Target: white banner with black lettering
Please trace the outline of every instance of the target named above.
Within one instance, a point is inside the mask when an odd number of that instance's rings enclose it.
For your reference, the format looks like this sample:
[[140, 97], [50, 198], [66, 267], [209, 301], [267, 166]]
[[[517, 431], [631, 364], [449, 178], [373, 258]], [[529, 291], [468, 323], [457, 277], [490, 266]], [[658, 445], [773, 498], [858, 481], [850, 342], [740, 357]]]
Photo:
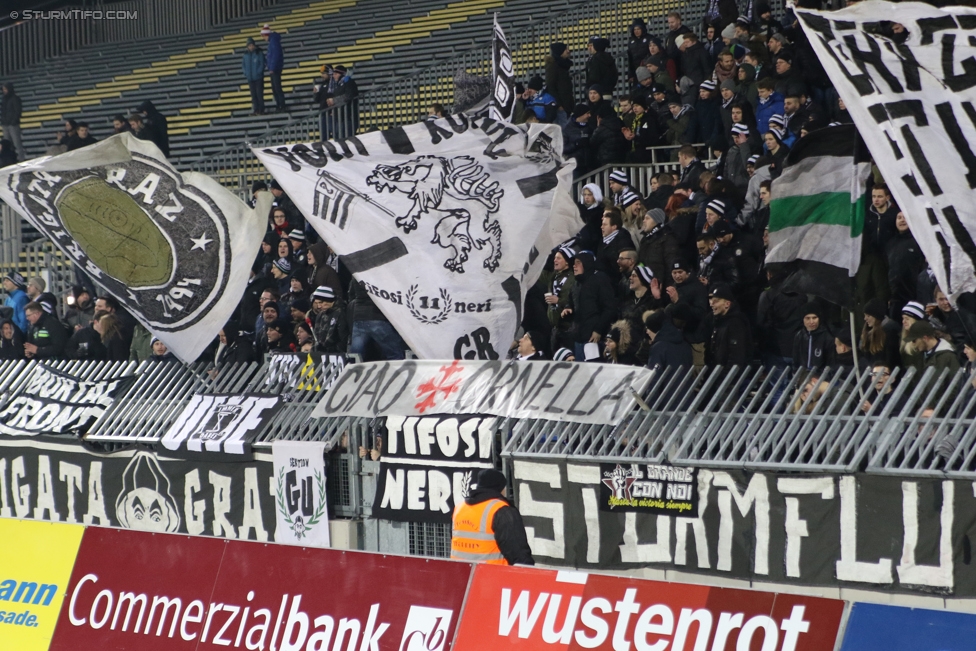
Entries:
[[0, 198], [26, 219], [121, 304], [180, 359], [191, 363], [201, 354], [236, 309], [245, 288], [251, 266], [265, 232], [272, 195], [263, 192], [253, 210], [223, 186], [202, 173], [177, 173], [155, 145], [124, 132], [98, 143], [57, 156], [40, 158], [0, 169]]
[[494, 15], [492, 50], [492, 87], [489, 105], [489, 117], [495, 120], [508, 122], [512, 120], [516, 98], [515, 93], [515, 75], [512, 54], [503, 30], [498, 22], [497, 14]]
[[0, 405], [0, 434], [19, 436], [35, 436], [41, 434], [83, 434], [112, 405], [115, 398], [126, 391], [135, 380], [135, 376], [131, 376], [93, 381], [85, 381], [70, 374], [48, 368], [40, 364], [34, 364], [23, 377], [12, 382]]
[[282, 403], [281, 397], [276, 395], [250, 394], [240, 395], [194, 394], [187, 405], [160, 441], [164, 448], [171, 451], [180, 451], [193, 454], [208, 453], [246, 455], [251, 454], [251, 444], [278, 411]]
[[[815, 51], [846, 106], [943, 289], [951, 296], [976, 289], [976, 204], [972, 199], [976, 181], [976, 54], [976, 9], [957, 7], [944, 10], [925, 4], [870, 1], [836, 12], [797, 10], [797, 15]], [[902, 36], [889, 32], [892, 16], [906, 29]]]
[[557, 125], [510, 125], [490, 119], [457, 115], [342, 140], [253, 149], [255, 153], [318, 232], [341, 257], [344, 264], [419, 357], [434, 359], [497, 359], [504, 355], [520, 323], [524, 291], [533, 282], [551, 248], [575, 234], [583, 224], [569, 198], [574, 163], [562, 159], [562, 135]]
[[386, 421], [386, 439], [383, 443], [376, 494], [371, 517], [388, 520], [450, 523], [455, 505], [463, 501], [481, 469], [493, 467], [492, 452], [497, 419], [493, 417], [419, 417], [387, 416]]
[[291, 543], [314, 547], [330, 547], [330, 533], [327, 506], [327, 489], [325, 459], [326, 444], [322, 442], [288, 441], [275, 441], [272, 445], [272, 451], [276, 501], [276, 542]]
[[642, 394], [653, 375], [649, 369], [639, 367], [568, 362], [530, 361], [467, 361], [441, 362], [411, 361], [365, 363], [347, 366], [326, 395], [315, 408], [312, 417], [356, 416], [373, 418], [392, 414], [419, 416], [437, 414], [487, 414], [510, 418], [540, 419], [586, 423], [616, 425], [636, 406], [635, 394]]

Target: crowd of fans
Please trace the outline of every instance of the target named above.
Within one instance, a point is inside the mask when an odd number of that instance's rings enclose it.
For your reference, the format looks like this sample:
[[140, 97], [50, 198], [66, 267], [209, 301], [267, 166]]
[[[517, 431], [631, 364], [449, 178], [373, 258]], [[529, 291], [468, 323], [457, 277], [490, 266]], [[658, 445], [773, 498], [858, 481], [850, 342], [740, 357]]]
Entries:
[[[570, 49], [553, 42], [544, 77], [533, 77], [518, 93], [516, 121], [559, 122], [565, 135], [565, 154], [576, 158], [581, 174], [596, 166], [649, 161], [652, 148], [671, 144], [679, 172], [656, 174], [643, 188], [622, 169], [610, 174], [608, 187], [586, 184], [577, 200], [584, 229], [551, 253], [541, 279], [526, 291], [521, 336], [511, 347], [510, 358], [597, 362], [654, 367], [764, 364], [767, 368], [806, 368], [814, 379], [806, 391], [816, 393], [821, 370], [830, 367], [875, 368], [879, 376], [900, 368], [957, 370], [976, 361], [976, 298], [961, 295], [954, 306], [947, 300], [882, 179], [875, 172], [865, 222], [860, 270], [854, 284], [857, 327], [835, 306], [784, 287], [785, 270], [765, 267], [772, 183], [779, 175], [791, 146], [807, 133], [850, 118], [791, 14], [780, 24], [760, 2], [753, 16], [731, 16], [725, 3], [712, 3], [700, 37], [674, 11], [667, 16], [668, 32], [658, 39], [641, 19], [634, 20], [622, 70], [602, 37], [589, 39], [585, 89], [574, 89]], [[358, 355], [363, 359], [403, 359], [407, 345], [277, 184], [257, 183], [251, 194], [270, 188], [274, 198], [267, 230], [238, 310], [203, 356], [215, 365], [255, 360], [268, 353], [297, 351]], [[60, 304], [38, 277], [26, 280], [13, 272], [6, 277], [0, 358], [167, 359], [172, 356], [112, 299], [81, 283]], [[314, 90], [323, 109], [355, 100], [357, 91], [343, 66], [324, 67]], [[148, 103], [127, 120], [118, 115], [115, 128], [165, 143], [165, 119]], [[69, 122], [57, 145], [71, 149], [93, 138], [82, 123]], [[898, 24], [878, 25], [895, 41], [906, 35]], [[619, 76], [626, 79], [632, 92], [613, 97]], [[444, 107], [433, 105], [430, 116], [443, 115]]]

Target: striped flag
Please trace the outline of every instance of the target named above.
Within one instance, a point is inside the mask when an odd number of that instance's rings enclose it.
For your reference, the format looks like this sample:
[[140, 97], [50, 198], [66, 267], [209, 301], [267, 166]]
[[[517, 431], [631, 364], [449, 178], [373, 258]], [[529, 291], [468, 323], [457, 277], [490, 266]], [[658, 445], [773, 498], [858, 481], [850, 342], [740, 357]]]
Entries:
[[344, 183], [325, 173], [321, 173], [315, 189], [313, 212], [316, 216], [335, 225], [340, 229], [344, 229], [348, 218], [350, 205], [355, 195], [346, 188]]
[[772, 182], [769, 228], [769, 251], [766, 258], [767, 265], [786, 264], [792, 273], [786, 282], [791, 290], [816, 295], [839, 305], [850, 305], [852, 301], [852, 277], [856, 275], [860, 262], [866, 200], [866, 186], [871, 170], [867, 152], [853, 125], [838, 125], [819, 130], [798, 141], [788, 156], [781, 176]]
[[489, 117], [497, 121], [510, 122], [513, 118], [515, 102], [515, 82], [514, 69], [511, 50], [495, 13], [492, 46], [492, 87], [489, 105]]

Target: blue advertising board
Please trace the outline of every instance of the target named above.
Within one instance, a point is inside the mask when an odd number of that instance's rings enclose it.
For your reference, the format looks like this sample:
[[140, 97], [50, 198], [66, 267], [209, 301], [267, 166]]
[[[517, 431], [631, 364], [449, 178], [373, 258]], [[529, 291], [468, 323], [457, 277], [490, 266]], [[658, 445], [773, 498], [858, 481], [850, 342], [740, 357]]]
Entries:
[[862, 603], [855, 603], [852, 609], [845, 633], [841, 651], [971, 651], [976, 648], [976, 615]]

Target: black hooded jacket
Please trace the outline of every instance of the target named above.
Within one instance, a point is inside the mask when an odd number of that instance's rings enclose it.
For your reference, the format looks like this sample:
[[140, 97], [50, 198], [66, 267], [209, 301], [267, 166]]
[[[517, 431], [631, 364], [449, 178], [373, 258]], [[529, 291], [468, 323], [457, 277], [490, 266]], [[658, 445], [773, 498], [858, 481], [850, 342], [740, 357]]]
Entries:
[[607, 275], [596, 270], [594, 257], [591, 253], [583, 252], [576, 258], [582, 261], [584, 271], [582, 275], [577, 276], [572, 295], [572, 303], [573, 315], [576, 326], [576, 341], [580, 343], [588, 342], [595, 331], [601, 338], [606, 335], [614, 319], [617, 307], [613, 285]]
[[[628, 77], [631, 79], [635, 78], [636, 70], [641, 64], [642, 60], [648, 55], [648, 50], [650, 39], [647, 26], [642, 18], [635, 18], [630, 29], [630, 39], [627, 47], [628, 53]], [[640, 27], [643, 31], [639, 38], [634, 32], [635, 27]]]
[[597, 84], [601, 87], [605, 95], [613, 94], [619, 75], [614, 57], [605, 50], [609, 42], [599, 38], [593, 45], [597, 51], [588, 58], [585, 68], [586, 72], [586, 83], [587, 87]]
[[520, 513], [500, 492], [486, 488], [484, 489], [473, 489], [465, 500], [467, 504], [473, 506], [494, 499], [505, 502], [509, 506], [503, 506], [496, 511], [492, 520], [492, 528], [495, 540], [502, 554], [510, 565], [534, 565], [534, 559], [528, 543], [524, 525]]
[[811, 370], [821, 370], [826, 367], [835, 367], [835, 360], [836, 348], [833, 335], [825, 327], [821, 326], [812, 332], [803, 328], [794, 335], [792, 358], [794, 366]]
[[734, 302], [728, 312], [723, 315], [713, 316], [712, 321], [713, 325], [711, 341], [706, 350], [706, 364], [712, 366], [729, 366], [736, 365], [741, 367], [751, 363], [753, 347], [750, 325], [746, 316]]
[[9, 323], [13, 329], [13, 335], [11, 339], [6, 339], [0, 336], [0, 359], [7, 360], [20, 360], [24, 359], [24, 349], [23, 345], [25, 340], [23, 333], [20, 330], [10, 319], [3, 319], [0, 323], [0, 327]]
[[690, 367], [694, 364], [691, 345], [685, 341], [682, 332], [673, 325], [670, 319], [666, 319], [662, 327], [649, 347], [647, 368]]

